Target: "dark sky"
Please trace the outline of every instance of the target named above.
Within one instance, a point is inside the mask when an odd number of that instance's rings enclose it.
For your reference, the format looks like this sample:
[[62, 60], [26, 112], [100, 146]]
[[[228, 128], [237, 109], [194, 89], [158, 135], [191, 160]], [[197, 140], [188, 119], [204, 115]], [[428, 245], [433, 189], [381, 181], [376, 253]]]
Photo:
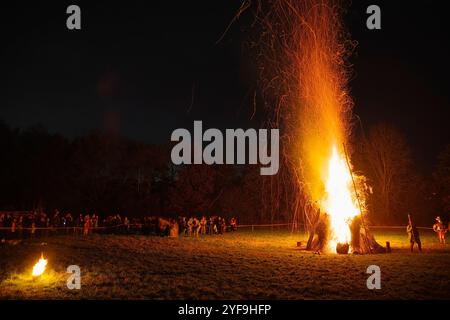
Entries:
[[[51, 132], [57, 132], [69, 137], [79, 136], [95, 129], [114, 129], [126, 136], [148, 142], [167, 142], [173, 130], [180, 127], [191, 127], [193, 120], [203, 120], [207, 127], [232, 128], [255, 125], [248, 120], [256, 76], [252, 74], [248, 59], [243, 59], [242, 46], [251, 17], [249, 12], [230, 29], [223, 41], [216, 43], [240, 6], [240, 1], [221, 0], [207, 1], [130, 1], [124, 2], [101, 1], [44, 3], [40, 2], [22, 2], [18, 4], [0, 4], [0, 35], [0, 118], [13, 127], [25, 127], [39, 123], [43, 125]], [[365, 127], [380, 122], [388, 122], [396, 126], [407, 136], [419, 164], [426, 170], [433, 166], [436, 155], [450, 140], [450, 130], [447, 126], [450, 113], [449, 84], [449, 35], [443, 1], [376, 1], [354, 0], [346, 16], [347, 24], [353, 37], [359, 44], [352, 59], [355, 74], [350, 84], [355, 103], [355, 113], [361, 117]], [[82, 11], [82, 31], [69, 31], [66, 27], [66, 7], [71, 4], [78, 4]], [[366, 28], [366, 9], [369, 4], [378, 4], [382, 10], [382, 30], [371, 31]]]

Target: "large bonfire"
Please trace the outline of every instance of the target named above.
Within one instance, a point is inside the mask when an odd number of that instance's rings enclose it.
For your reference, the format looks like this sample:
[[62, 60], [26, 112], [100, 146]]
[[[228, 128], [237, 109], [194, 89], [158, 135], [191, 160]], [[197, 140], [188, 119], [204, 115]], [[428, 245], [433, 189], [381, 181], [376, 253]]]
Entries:
[[342, 2], [333, 0], [270, 0], [259, 3], [257, 10], [257, 20], [262, 28], [257, 48], [261, 49], [260, 55], [263, 95], [272, 115], [270, 125], [280, 127], [283, 131], [281, 139], [285, 164], [290, 168], [286, 174], [295, 180], [292, 189], [295, 195], [293, 221], [302, 216], [311, 235], [307, 249], [335, 252], [370, 252], [380, 247], [368, 233], [364, 220], [364, 178], [353, 173], [351, 162], [347, 151], [351, 128], [351, 114], [353, 103], [348, 91], [348, 83], [350, 68], [347, 59], [353, 48], [353, 44], [342, 24]]

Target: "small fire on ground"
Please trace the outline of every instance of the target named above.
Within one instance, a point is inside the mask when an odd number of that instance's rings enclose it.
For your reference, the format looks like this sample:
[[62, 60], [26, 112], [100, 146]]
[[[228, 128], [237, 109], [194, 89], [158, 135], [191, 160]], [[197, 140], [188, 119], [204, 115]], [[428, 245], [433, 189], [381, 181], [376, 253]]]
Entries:
[[41, 253], [41, 257], [38, 262], [34, 265], [32, 273], [32, 276], [37, 277], [41, 275], [45, 272], [45, 269], [47, 264], [47, 260], [43, 258], [45, 257]]

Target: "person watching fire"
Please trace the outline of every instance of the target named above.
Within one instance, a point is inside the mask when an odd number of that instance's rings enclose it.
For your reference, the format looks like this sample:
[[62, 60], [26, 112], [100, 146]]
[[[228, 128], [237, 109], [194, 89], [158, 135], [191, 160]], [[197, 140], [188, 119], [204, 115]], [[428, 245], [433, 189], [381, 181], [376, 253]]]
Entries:
[[413, 252], [414, 244], [417, 243], [419, 251], [420, 252], [422, 252], [421, 242], [419, 232], [417, 228], [413, 222], [410, 215], [408, 215], [409, 222], [407, 226], [407, 232], [409, 236], [410, 246], [410, 251]]
[[205, 216], [202, 216], [200, 223], [201, 227], [201, 233], [203, 236], [206, 235], [206, 228], [207, 220]]
[[433, 231], [437, 233], [440, 244], [441, 244], [445, 245], [446, 241], [445, 239], [445, 235], [447, 231], [444, 224], [439, 216], [435, 218], [436, 222], [433, 226]]

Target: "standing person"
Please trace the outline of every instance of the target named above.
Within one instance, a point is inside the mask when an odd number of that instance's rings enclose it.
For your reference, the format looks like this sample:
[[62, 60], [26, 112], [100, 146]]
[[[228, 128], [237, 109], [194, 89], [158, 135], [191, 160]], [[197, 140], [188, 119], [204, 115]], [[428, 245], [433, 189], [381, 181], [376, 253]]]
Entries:
[[181, 234], [184, 234], [182, 235], [187, 236], [187, 224], [186, 217], [182, 216], [184, 217], [181, 217], [180, 221], [181, 229]]
[[44, 213], [45, 217], [45, 228], [44, 233], [46, 238], [47, 237], [49, 236], [49, 232], [51, 225], [50, 217], [45, 214]]
[[5, 215], [4, 214], [0, 214], [0, 242], [3, 243], [5, 242], [5, 233], [3, 228], [6, 227], [5, 219]]
[[75, 222], [75, 224], [74, 233], [78, 235], [79, 234], [81, 234], [81, 230], [80, 232], [78, 232], [83, 226], [83, 217], [81, 213], [78, 216], [78, 217]]
[[410, 215], [408, 215], [409, 222], [407, 226], [407, 232], [409, 236], [410, 246], [410, 251], [413, 252], [414, 244], [417, 243], [419, 250], [420, 253], [422, 251], [420, 237], [419, 232], [416, 226], [414, 225]]
[[15, 239], [16, 237], [16, 218], [13, 218], [11, 224], [11, 235], [10, 237], [11, 239]]
[[89, 220], [90, 220], [90, 227], [89, 225], [90, 229], [89, 227], [90, 231], [90, 234], [93, 234], [94, 232], [94, 228], [96, 216], [95, 213], [92, 213]]
[[129, 234], [130, 229], [130, 225], [129, 220], [127, 216], [125, 216], [123, 224], [124, 224], [124, 230], [126, 234]]
[[169, 221], [170, 224], [169, 225], [170, 229], [169, 233], [169, 237], [174, 237], [174, 238], [178, 237], [179, 233], [179, 226], [177, 220], [171, 218]]
[[210, 217], [209, 220], [209, 235], [213, 235], [214, 223], [214, 217]]
[[223, 218], [222, 221], [222, 233], [226, 233], [227, 231], [227, 225], [226, 218]]
[[223, 232], [223, 222], [222, 217], [218, 217], [218, 222], [217, 229], [219, 230], [217, 230], [219, 234], [222, 234]]
[[201, 227], [200, 222], [195, 216], [193, 222], [194, 235], [197, 239], [198, 238], [199, 232]]
[[52, 231], [52, 233], [57, 234], [58, 234], [59, 231], [58, 231], [61, 226], [61, 221], [60, 217], [59, 210], [55, 209], [54, 212], [54, 214], [51, 221]]
[[36, 224], [34, 220], [33, 220], [31, 224], [31, 236], [30, 234], [31, 239], [34, 239], [35, 235], [36, 228]]
[[120, 233], [120, 231], [122, 223], [122, 219], [119, 213], [118, 215], [117, 213], [115, 221], [116, 225], [115, 230], [114, 228], [114, 233]]
[[98, 215], [94, 213], [93, 215], [94, 217], [91, 222], [92, 226], [91, 224], [91, 227], [94, 231], [98, 226], [98, 221], [99, 217]]
[[206, 235], [206, 228], [207, 220], [205, 216], [202, 216], [200, 223], [201, 227], [201, 233], [202, 235]]
[[90, 218], [91, 222], [89, 223], [91, 223], [90, 227], [92, 231], [92, 233], [97, 232], [98, 226], [98, 220], [99, 216], [94, 213], [91, 219]]
[[[36, 222], [36, 217], [34, 213], [31, 213], [28, 218], [26, 224], [26, 228], [31, 231], [26, 232], [28, 233], [28, 237], [34, 237], [35, 229], [36, 231], [36, 227], [35, 220]], [[34, 225], [34, 231], [33, 228], [33, 223]]]
[[187, 224], [188, 234], [189, 237], [192, 236], [193, 227], [194, 221], [192, 217], [188, 220]]
[[232, 220], [232, 231], [237, 231], [237, 221], [236, 217], [233, 217]]
[[433, 226], [433, 231], [437, 233], [440, 244], [441, 244], [445, 245], [446, 241], [445, 238], [445, 234], [447, 231], [447, 230], [440, 217], [439, 216], [435, 218], [436, 222]]
[[86, 215], [84, 219], [83, 235], [86, 236], [89, 234], [90, 224], [90, 219], [89, 215]]
[[219, 223], [219, 217], [216, 216], [214, 219], [213, 226], [213, 232], [214, 234], [218, 234], [219, 228], [218, 229]]
[[23, 216], [20, 216], [18, 220], [17, 227], [18, 234], [18, 238], [21, 239], [23, 238]]
[[5, 223], [5, 227], [9, 228], [7, 230], [6, 228], [5, 237], [7, 239], [11, 239], [12, 232], [13, 220], [10, 214], [8, 213], [6, 214]]
[[73, 218], [70, 212], [68, 213], [67, 213], [65, 217], [66, 223], [66, 234], [68, 234], [71, 227], [72, 229], [73, 225]]

